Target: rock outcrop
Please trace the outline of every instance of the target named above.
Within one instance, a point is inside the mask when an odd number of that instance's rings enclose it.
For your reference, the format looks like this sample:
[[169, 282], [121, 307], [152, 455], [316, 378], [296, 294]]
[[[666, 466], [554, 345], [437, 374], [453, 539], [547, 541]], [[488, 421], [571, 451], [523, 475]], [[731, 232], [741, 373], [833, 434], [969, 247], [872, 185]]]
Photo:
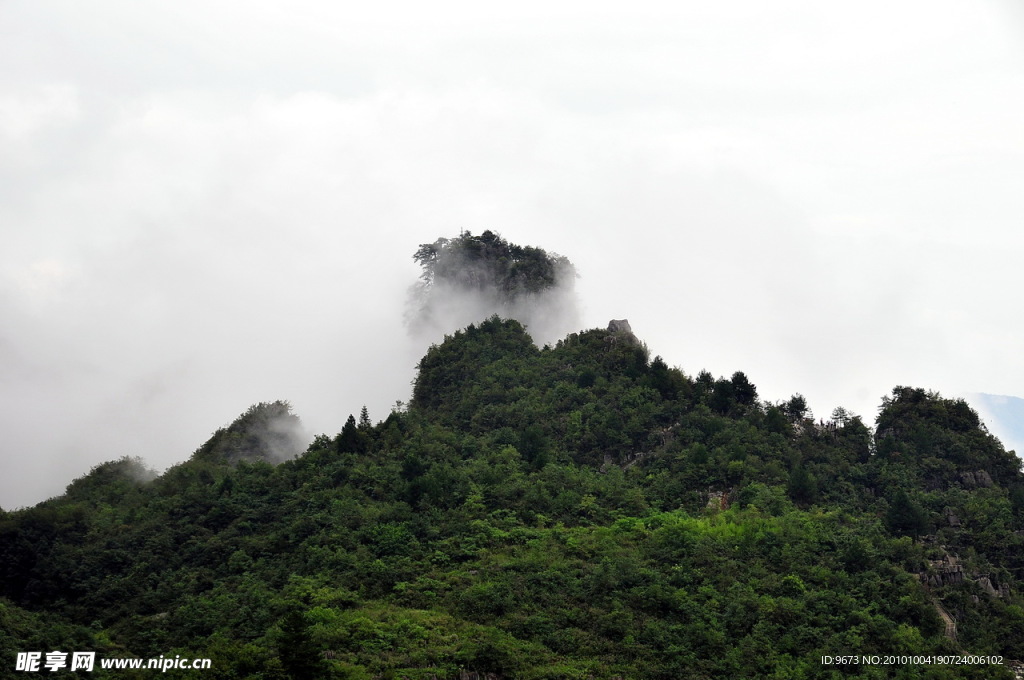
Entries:
[[960, 473], [960, 480], [963, 487], [968, 488], [976, 488], [978, 487], [989, 488], [995, 484], [987, 470], [979, 470], [974, 472], [964, 472]]
[[624, 343], [631, 345], [641, 345], [640, 341], [632, 331], [629, 323], [627, 319], [617, 320], [614, 319], [609, 322], [607, 330], [612, 334], [607, 339], [611, 344]]
[[931, 587], [937, 587], [962, 583], [964, 580], [964, 570], [957, 557], [952, 555], [947, 555], [941, 559], [930, 561], [930, 568], [928, 572], [921, 574], [921, 578]]

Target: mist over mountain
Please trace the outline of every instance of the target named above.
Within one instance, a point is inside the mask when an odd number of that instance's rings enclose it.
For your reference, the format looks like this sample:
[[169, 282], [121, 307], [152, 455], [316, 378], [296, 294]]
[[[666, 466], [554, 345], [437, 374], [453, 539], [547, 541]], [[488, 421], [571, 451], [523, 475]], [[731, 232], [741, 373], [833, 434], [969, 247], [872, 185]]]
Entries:
[[[909, 2], [549, 3], [290, 3], [4, 0], [0, 15], [0, 215], [0, 676], [32, 677], [15, 668], [19, 655], [93, 650], [106, 657], [210, 657], [212, 680], [703, 680], [722, 678], [926, 680], [1024, 679], [1024, 500], [1016, 397], [1024, 383], [1024, 316], [1006, 311], [1023, 285], [1024, 37], [1020, 2]], [[930, 663], [823, 663], [833, 655], [926, 656]], [[63, 670], [52, 677], [151, 678], [153, 673]]]
[[1024, 371], [1013, 350], [1024, 320], [1006, 312], [1005, 292], [1022, 288], [1021, 194], [1023, 160], [1020, 8], [1005, 0], [940, 7], [921, 1], [848, 5], [804, 1], [617, 5], [601, 12], [580, 1], [554, 11], [544, 3], [348, 6], [314, 0], [299, 3], [148, 3], [9, 0], [3, 4], [5, 69], [0, 75], [0, 404], [0, 506], [30, 505], [62, 492], [65, 472], [77, 477], [110, 457], [139, 456], [159, 470], [174, 465], [248, 404], [287, 397], [313, 432], [334, 432], [339, 417], [366, 405], [379, 418], [406, 392], [424, 348], [460, 324], [408, 344], [401, 313], [419, 269], [408, 256], [423, 240], [456, 236], [461, 225], [568, 254], [579, 269], [583, 319], [564, 334], [625, 316], [670, 365], [728, 375], [738, 366], [757, 378], [763, 396], [778, 400], [798, 389], [821, 415], [838, 405], [869, 415], [893, 383], [1018, 395]]
[[298, 416], [292, 413], [290, 404], [281, 400], [271, 403], [259, 403], [252, 406], [227, 427], [218, 429], [208, 441], [194, 453], [194, 457], [218, 460], [232, 464], [261, 461], [275, 464], [294, 458], [306, 448], [311, 437], [304, 429]]
[[510, 243], [494, 232], [487, 230], [476, 236], [467, 231], [452, 239], [442, 237], [432, 243], [422, 244], [413, 257], [422, 269], [420, 281], [410, 289], [406, 319], [413, 336], [435, 340], [444, 335], [494, 315], [519, 320], [538, 344], [552, 343], [579, 327], [580, 317], [575, 289], [576, 270], [568, 258], [534, 247]]

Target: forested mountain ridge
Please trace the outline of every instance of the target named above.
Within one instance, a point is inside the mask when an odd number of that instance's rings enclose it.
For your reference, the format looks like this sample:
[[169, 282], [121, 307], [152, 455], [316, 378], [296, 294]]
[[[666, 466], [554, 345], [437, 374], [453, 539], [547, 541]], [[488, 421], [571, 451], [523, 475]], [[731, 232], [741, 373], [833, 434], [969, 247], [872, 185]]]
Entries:
[[1010, 678], [1009, 668], [997, 665], [822, 666], [822, 655], [970, 653], [1024, 659], [1024, 611], [1019, 582], [1024, 564], [1024, 480], [1017, 457], [986, 432], [967, 404], [916, 388], [897, 387], [883, 400], [875, 430], [839, 408], [828, 423], [812, 419], [802, 398], [767, 404], [747, 376], [688, 376], [612, 331], [590, 329], [539, 349], [519, 322], [494, 317], [449, 336], [422, 357], [409, 406], [378, 422], [352, 416], [335, 436], [319, 435], [299, 457], [273, 465], [248, 425], [291, 414], [284, 402], [255, 406], [181, 464], [150, 481], [139, 462], [128, 458], [102, 465], [69, 486], [65, 496], [0, 516], [0, 647], [8, 670], [18, 650], [94, 649], [102, 655], [211, 657], [210, 678], [454, 678], [469, 670], [512, 678], [900, 677], [905, 678]]

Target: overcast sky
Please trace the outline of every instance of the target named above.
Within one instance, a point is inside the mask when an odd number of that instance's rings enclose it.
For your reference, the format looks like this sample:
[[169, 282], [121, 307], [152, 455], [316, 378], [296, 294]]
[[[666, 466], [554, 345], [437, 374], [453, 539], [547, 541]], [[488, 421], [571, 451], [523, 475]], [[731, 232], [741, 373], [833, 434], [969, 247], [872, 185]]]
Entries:
[[159, 471], [182, 459], [254, 402], [288, 398], [311, 432], [333, 433], [365, 403], [375, 421], [408, 396], [415, 363], [425, 350], [402, 329], [403, 301], [418, 272], [411, 256], [421, 242], [485, 229], [568, 256], [576, 265], [585, 327], [625, 317], [651, 350], [688, 373], [745, 371], [767, 400], [803, 393], [818, 417], [842, 405], [873, 421], [881, 397], [899, 383], [959, 394], [1024, 395], [1023, 319], [1017, 302], [1024, 277], [1024, 15], [1010, 2], [643, 2], [484, 3], [194, 2], [0, 0], [0, 507], [34, 505], [101, 461], [137, 454]]

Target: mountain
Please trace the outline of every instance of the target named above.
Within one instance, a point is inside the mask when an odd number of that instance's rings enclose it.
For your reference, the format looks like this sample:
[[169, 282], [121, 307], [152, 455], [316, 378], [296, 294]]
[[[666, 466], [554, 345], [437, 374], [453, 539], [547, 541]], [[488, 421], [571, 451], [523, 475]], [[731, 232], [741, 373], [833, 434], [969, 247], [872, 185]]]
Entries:
[[[421, 359], [409, 406], [375, 423], [366, 415], [348, 418], [337, 435], [319, 435], [302, 454], [279, 463], [256, 433], [292, 431], [267, 422], [293, 423], [286, 403], [257, 405], [201, 446], [189, 460], [150, 480], [138, 460], [124, 459], [99, 466], [71, 484], [63, 496], [0, 517], [0, 646], [11, 669], [17, 652], [90, 649], [102, 657], [209, 657], [208, 678], [839, 678], [1011, 678], [1010, 660], [1024, 658], [1024, 481], [1019, 460], [988, 432], [967, 402], [900, 385], [886, 397], [874, 428], [844, 411], [831, 422], [811, 421], [800, 395], [781, 403], [764, 402], [748, 375], [687, 375], [656, 357], [622, 323], [572, 334], [540, 349], [519, 322], [493, 317], [448, 336]], [[62, 671], [64, 677], [106, 677], [96, 673]], [[196, 677], [172, 668], [166, 677]]]

